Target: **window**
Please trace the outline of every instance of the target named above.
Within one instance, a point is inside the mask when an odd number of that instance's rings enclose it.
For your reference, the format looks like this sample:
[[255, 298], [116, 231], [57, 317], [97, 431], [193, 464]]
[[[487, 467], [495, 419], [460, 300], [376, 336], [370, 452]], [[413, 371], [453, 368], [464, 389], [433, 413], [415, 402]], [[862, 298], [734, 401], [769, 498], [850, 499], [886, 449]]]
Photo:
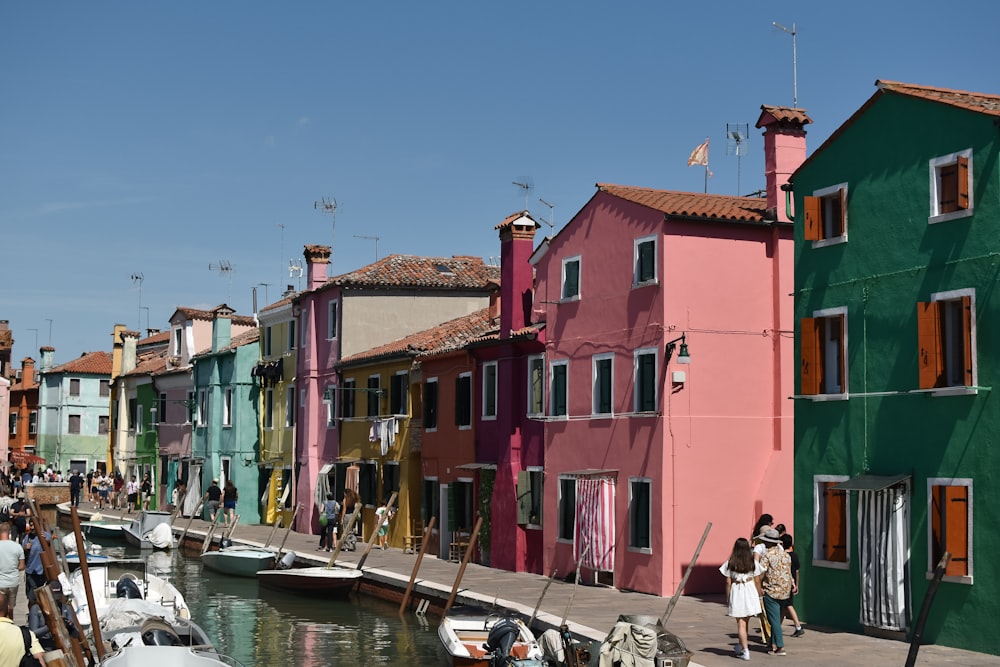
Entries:
[[69, 386], [69, 395], [78, 397], [80, 394], [80, 379], [70, 379]]
[[70, 434], [81, 434], [81, 416], [78, 414], [69, 414], [68, 417], [68, 428], [67, 432]]
[[226, 388], [224, 392], [223, 417], [222, 426], [232, 426], [233, 395], [233, 388]]
[[338, 322], [339, 302], [335, 300], [328, 302], [327, 336], [327, 340], [332, 340], [337, 338], [338, 326]]
[[264, 428], [273, 429], [274, 396], [274, 390], [271, 388], [267, 388], [265, 392], [264, 424]]
[[528, 367], [527, 408], [527, 415], [540, 415], [544, 413], [544, 355], [531, 356], [527, 360]]
[[543, 476], [543, 468], [530, 467], [525, 470], [518, 471], [516, 489], [518, 504], [518, 524], [532, 526], [542, 526]]
[[9, 414], [9, 435], [16, 435], [17, 431], [17, 414]]
[[[440, 489], [438, 479], [435, 477], [423, 479], [422, 487], [421, 510], [421, 517], [426, 526], [432, 517], [436, 517], [440, 518]], [[440, 521], [438, 521], [439, 526], [440, 528]]]
[[847, 329], [846, 325], [847, 309], [843, 307], [818, 311], [810, 318], [803, 318], [801, 322], [800, 341], [801, 345], [800, 362], [801, 395], [829, 395], [846, 396], [848, 392], [846, 363], [847, 353]]
[[576, 501], [575, 497], [576, 485], [576, 478], [560, 476], [559, 481], [559, 492], [558, 509], [559, 513], [558, 540], [572, 541], [574, 538], [576, 511]]
[[377, 503], [381, 502], [377, 495], [378, 494], [377, 479], [377, 463], [373, 461], [359, 462], [359, 485], [358, 490], [362, 503], [367, 506], [373, 506]]
[[634, 268], [633, 285], [638, 286], [657, 282], [656, 236], [649, 236], [634, 240]]
[[437, 427], [438, 411], [438, 382], [437, 378], [431, 378], [424, 383], [423, 390], [423, 419], [425, 431], [436, 431]]
[[264, 332], [264, 357], [270, 357], [272, 353], [272, 326], [266, 326]]
[[37, 427], [38, 415], [37, 411], [31, 411], [29, 414], [29, 427], [28, 434], [37, 434]]
[[497, 413], [497, 362], [488, 362], [483, 364], [482, 393], [483, 391], [482, 418], [485, 420], [491, 420], [496, 419]]
[[932, 294], [931, 301], [917, 304], [919, 385], [923, 389], [951, 387], [974, 387], [977, 383], [977, 360], [975, 340], [975, 291], [970, 289]]
[[98, 435], [107, 435], [109, 430], [109, 417], [105, 415], [99, 415], [98, 418]]
[[138, 414], [138, 406], [137, 401], [134, 397], [128, 400], [127, 417], [127, 427], [129, 431], [134, 431], [135, 427], [135, 415]]
[[836, 484], [848, 480], [847, 476], [816, 475], [814, 479], [814, 521], [813, 540], [814, 544], [813, 563], [846, 570], [849, 562], [849, 534], [847, 528], [847, 522], [850, 510], [849, 493], [845, 490], [831, 488]]
[[373, 375], [368, 378], [367, 386], [368, 390], [366, 393], [367, 407], [367, 417], [379, 417], [381, 410], [381, 405], [380, 401], [381, 395], [381, 384], [380, 375]]
[[645, 348], [634, 351], [634, 411], [639, 412], [656, 412], [658, 403], [657, 388], [657, 353], [655, 348]]
[[198, 392], [198, 410], [196, 418], [197, 422], [197, 425], [203, 427], [207, 425], [209, 416], [208, 409], [209, 405], [208, 404], [209, 399], [207, 389], [200, 389]]
[[160, 393], [158, 397], [158, 412], [160, 421], [165, 421], [167, 418], [166, 411], [167, 413], [167, 397], [166, 393]]
[[[398, 493], [400, 490], [400, 467], [398, 462], [388, 462], [383, 466], [382, 473], [382, 488], [381, 501], [386, 502], [393, 492]], [[399, 503], [397, 501], [397, 508]]]
[[135, 403], [135, 414], [134, 418], [135, 430], [136, 435], [141, 435], [143, 432], [143, 408], [142, 404]]
[[549, 407], [551, 416], [559, 416], [564, 417], [568, 416], [568, 361], [564, 361], [552, 362], [550, 369], [550, 405]]
[[296, 343], [296, 319], [290, 319], [287, 324], [287, 351], [294, 351]]
[[471, 382], [471, 373], [466, 372], [461, 374], [456, 378], [455, 385], [455, 424], [461, 429], [471, 428], [472, 401]]
[[390, 414], [397, 415], [409, 415], [408, 397], [409, 374], [405, 371], [395, 373], [390, 379]]
[[355, 415], [356, 382], [353, 378], [348, 378], [344, 380], [342, 392], [342, 418], [353, 418]]
[[972, 148], [929, 160], [930, 196], [930, 211], [928, 223], [942, 222], [972, 215], [974, 206], [973, 195], [973, 171]]
[[309, 308], [303, 308], [301, 314], [301, 323], [300, 332], [298, 337], [300, 342], [300, 347], [304, 349], [306, 346], [306, 341], [308, 337], [309, 327]]
[[580, 296], [580, 256], [564, 259], [562, 263], [561, 290], [561, 298], [567, 300], [578, 299]]
[[612, 414], [613, 372], [613, 354], [603, 354], [593, 356], [592, 414]]
[[183, 334], [181, 328], [173, 328], [172, 343], [173, 341], [172, 350], [172, 356], [180, 357], [182, 353], [182, 340]]
[[652, 480], [647, 478], [629, 478], [629, 548], [646, 551], [651, 550], [651, 528], [652, 524], [651, 509], [652, 505], [651, 498]]
[[295, 424], [295, 415], [296, 411], [295, 394], [295, 385], [286, 387], [285, 414], [285, 424], [286, 428], [292, 428]]
[[945, 576], [962, 578], [957, 581], [972, 583], [973, 570], [972, 565], [972, 479], [951, 479], [929, 478], [928, 483], [929, 520], [928, 530], [929, 550], [928, 574], [933, 572], [945, 551], [951, 553], [951, 559], [945, 571]]
[[186, 415], [187, 423], [192, 423], [194, 415], [195, 407], [195, 395], [193, 391], [187, 391], [186, 396], [186, 409], [187, 413]]
[[804, 240], [814, 242], [814, 247], [847, 241], [847, 220], [848, 216], [847, 197], [847, 184], [843, 183], [816, 191], [813, 196], [804, 196]]
[[449, 497], [448, 512], [448, 529], [453, 532], [461, 530], [470, 531], [474, 523], [473, 498], [473, 485], [471, 479], [459, 479], [451, 483], [448, 488]]
[[110, 397], [110, 380], [104, 379], [100, 379], [99, 395], [102, 397]]
[[328, 428], [335, 428], [336, 424], [337, 408], [336, 409], [337, 399], [337, 393], [338, 389], [336, 385], [327, 385], [323, 401], [326, 406], [326, 422]]

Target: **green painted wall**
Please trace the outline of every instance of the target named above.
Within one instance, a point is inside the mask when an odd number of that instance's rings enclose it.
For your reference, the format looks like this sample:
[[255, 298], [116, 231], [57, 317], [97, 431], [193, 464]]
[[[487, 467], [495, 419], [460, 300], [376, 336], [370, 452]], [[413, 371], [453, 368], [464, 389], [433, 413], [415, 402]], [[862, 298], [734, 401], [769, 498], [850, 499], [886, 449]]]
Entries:
[[[946, 397], [917, 394], [863, 397], [852, 394], [911, 391], [919, 388], [916, 304], [941, 291], [974, 288], [979, 386], [1000, 388], [998, 380], [1000, 309], [995, 289], [1000, 271], [1000, 193], [997, 170], [999, 133], [994, 118], [922, 100], [885, 94], [794, 175], [795, 211], [803, 211], [803, 196], [832, 185], [848, 183], [848, 243], [817, 248], [803, 241], [802, 214], [796, 216], [796, 359], [800, 359], [800, 320], [820, 309], [847, 306], [848, 385], [852, 398], [842, 401], [795, 400], [795, 491], [796, 547], [802, 561], [802, 593], [795, 599], [799, 614], [809, 622], [859, 631], [860, 587], [857, 524], [857, 493], [851, 493], [848, 522], [851, 532], [850, 568], [845, 571], [813, 566], [814, 475], [912, 474], [910, 535], [911, 629], [928, 586], [928, 477], [973, 478], [973, 536], [974, 585], [942, 582], [925, 631], [925, 641], [998, 654], [992, 623], [1000, 612], [1000, 561], [997, 557], [1000, 491], [995, 479], [1000, 468], [1000, 418], [995, 391], [980, 390], [978, 394]], [[929, 159], [972, 147], [973, 151], [973, 199], [976, 212], [971, 217], [929, 225]]]

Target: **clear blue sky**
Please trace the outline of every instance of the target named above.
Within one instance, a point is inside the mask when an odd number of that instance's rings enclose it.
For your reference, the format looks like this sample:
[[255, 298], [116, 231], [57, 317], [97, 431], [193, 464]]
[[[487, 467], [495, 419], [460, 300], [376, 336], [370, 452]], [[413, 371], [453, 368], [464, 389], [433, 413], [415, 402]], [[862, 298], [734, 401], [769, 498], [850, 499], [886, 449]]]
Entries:
[[[312, 207], [323, 196], [338, 200], [333, 269], [339, 274], [375, 260], [375, 242], [354, 236], [379, 236], [378, 253], [499, 255], [494, 225], [526, 203], [514, 180], [533, 180], [528, 206], [538, 218], [551, 214], [538, 198], [553, 202], [557, 229], [587, 202], [597, 181], [701, 192], [704, 171], [685, 165], [692, 148], [711, 137], [709, 192], [737, 194], [737, 158], [726, 155], [726, 123], [749, 123], [752, 131], [740, 181], [743, 194], [763, 187], [762, 145], [754, 124], [761, 104], [792, 104], [792, 39], [771, 21], [798, 28], [798, 100], [814, 120], [807, 141], [812, 151], [872, 94], [879, 78], [998, 94], [995, 33], [1000, 7], [995, 0], [933, 4], [925, 1], [756, 4], [738, 0], [686, 3], [657, 0], [615, 3], [510, 0], [505, 2], [131, 2], [3, 2], [0, 6], [0, 215], [4, 252], [0, 312], [15, 332], [14, 365], [46, 343], [55, 346], [57, 363], [110, 345], [112, 325], [165, 327], [176, 306], [209, 308], [225, 301], [249, 315], [252, 286], [268, 282], [268, 301], [277, 300], [305, 243], [331, 243], [332, 219]], [[228, 275], [209, 269], [223, 261], [235, 269]]]

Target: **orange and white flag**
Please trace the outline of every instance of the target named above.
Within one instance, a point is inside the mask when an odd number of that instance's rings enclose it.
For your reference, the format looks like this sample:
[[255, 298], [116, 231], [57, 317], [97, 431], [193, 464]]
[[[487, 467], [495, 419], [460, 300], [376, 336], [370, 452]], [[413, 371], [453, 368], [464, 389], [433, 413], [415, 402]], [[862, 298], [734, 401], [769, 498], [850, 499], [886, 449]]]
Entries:
[[709, 138], [706, 138], [706, 141], [695, 148], [691, 153], [688, 159], [688, 166], [692, 166], [696, 165], [708, 167], [709, 151]]

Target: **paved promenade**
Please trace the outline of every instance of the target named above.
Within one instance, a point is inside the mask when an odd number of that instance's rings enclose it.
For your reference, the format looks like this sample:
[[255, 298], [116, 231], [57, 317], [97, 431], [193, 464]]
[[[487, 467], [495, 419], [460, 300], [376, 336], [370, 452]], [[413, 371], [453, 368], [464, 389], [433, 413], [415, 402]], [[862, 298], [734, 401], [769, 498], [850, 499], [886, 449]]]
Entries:
[[[876, 638], [805, 624], [806, 634], [799, 638], [786, 637], [787, 657], [768, 656], [765, 646], [755, 642], [751, 633], [751, 662], [777, 662], [784, 665], [904, 665], [909, 647], [908, 643]], [[690, 664], [707, 667], [742, 664], [733, 657], [732, 646], [735, 642], [735, 621], [727, 617], [723, 596], [680, 597], [667, 624], [668, 629], [682, 639], [694, 654]], [[661, 616], [670, 599], [598, 586], [581, 586], [576, 591], [568, 616], [570, 629], [578, 635], [599, 639], [605, 636], [621, 614]], [[458, 597], [458, 602], [498, 604], [530, 616], [547, 581], [542, 575], [508, 572], [470, 564], [465, 571]], [[417, 557], [394, 548], [384, 551], [375, 548], [369, 555], [363, 567], [366, 580], [405, 589]], [[418, 599], [447, 599], [459, 569], [459, 564], [426, 555], [421, 564], [414, 595]], [[1000, 666], [1000, 657], [932, 645], [921, 647], [916, 664], [930, 666], [947, 665]], [[556, 578], [544, 598], [538, 618], [552, 625], [558, 625], [566, 611], [573, 591], [572, 585]], [[330, 554], [317, 551], [318, 537], [291, 532], [284, 547], [295, 552], [305, 564], [326, 564]], [[261, 545], [268, 539], [272, 528], [264, 526], [241, 526], [233, 534], [234, 542]], [[357, 551], [341, 553], [337, 564], [348, 567], [357, 566], [365, 546], [359, 542]], [[194, 519], [188, 535], [201, 540], [210, 525]], [[179, 533], [189, 522], [185, 519], [175, 522], [175, 533]], [[285, 531], [279, 529], [273, 542], [280, 543]], [[81, 508], [81, 519], [93, 511], [85, 506]]]

